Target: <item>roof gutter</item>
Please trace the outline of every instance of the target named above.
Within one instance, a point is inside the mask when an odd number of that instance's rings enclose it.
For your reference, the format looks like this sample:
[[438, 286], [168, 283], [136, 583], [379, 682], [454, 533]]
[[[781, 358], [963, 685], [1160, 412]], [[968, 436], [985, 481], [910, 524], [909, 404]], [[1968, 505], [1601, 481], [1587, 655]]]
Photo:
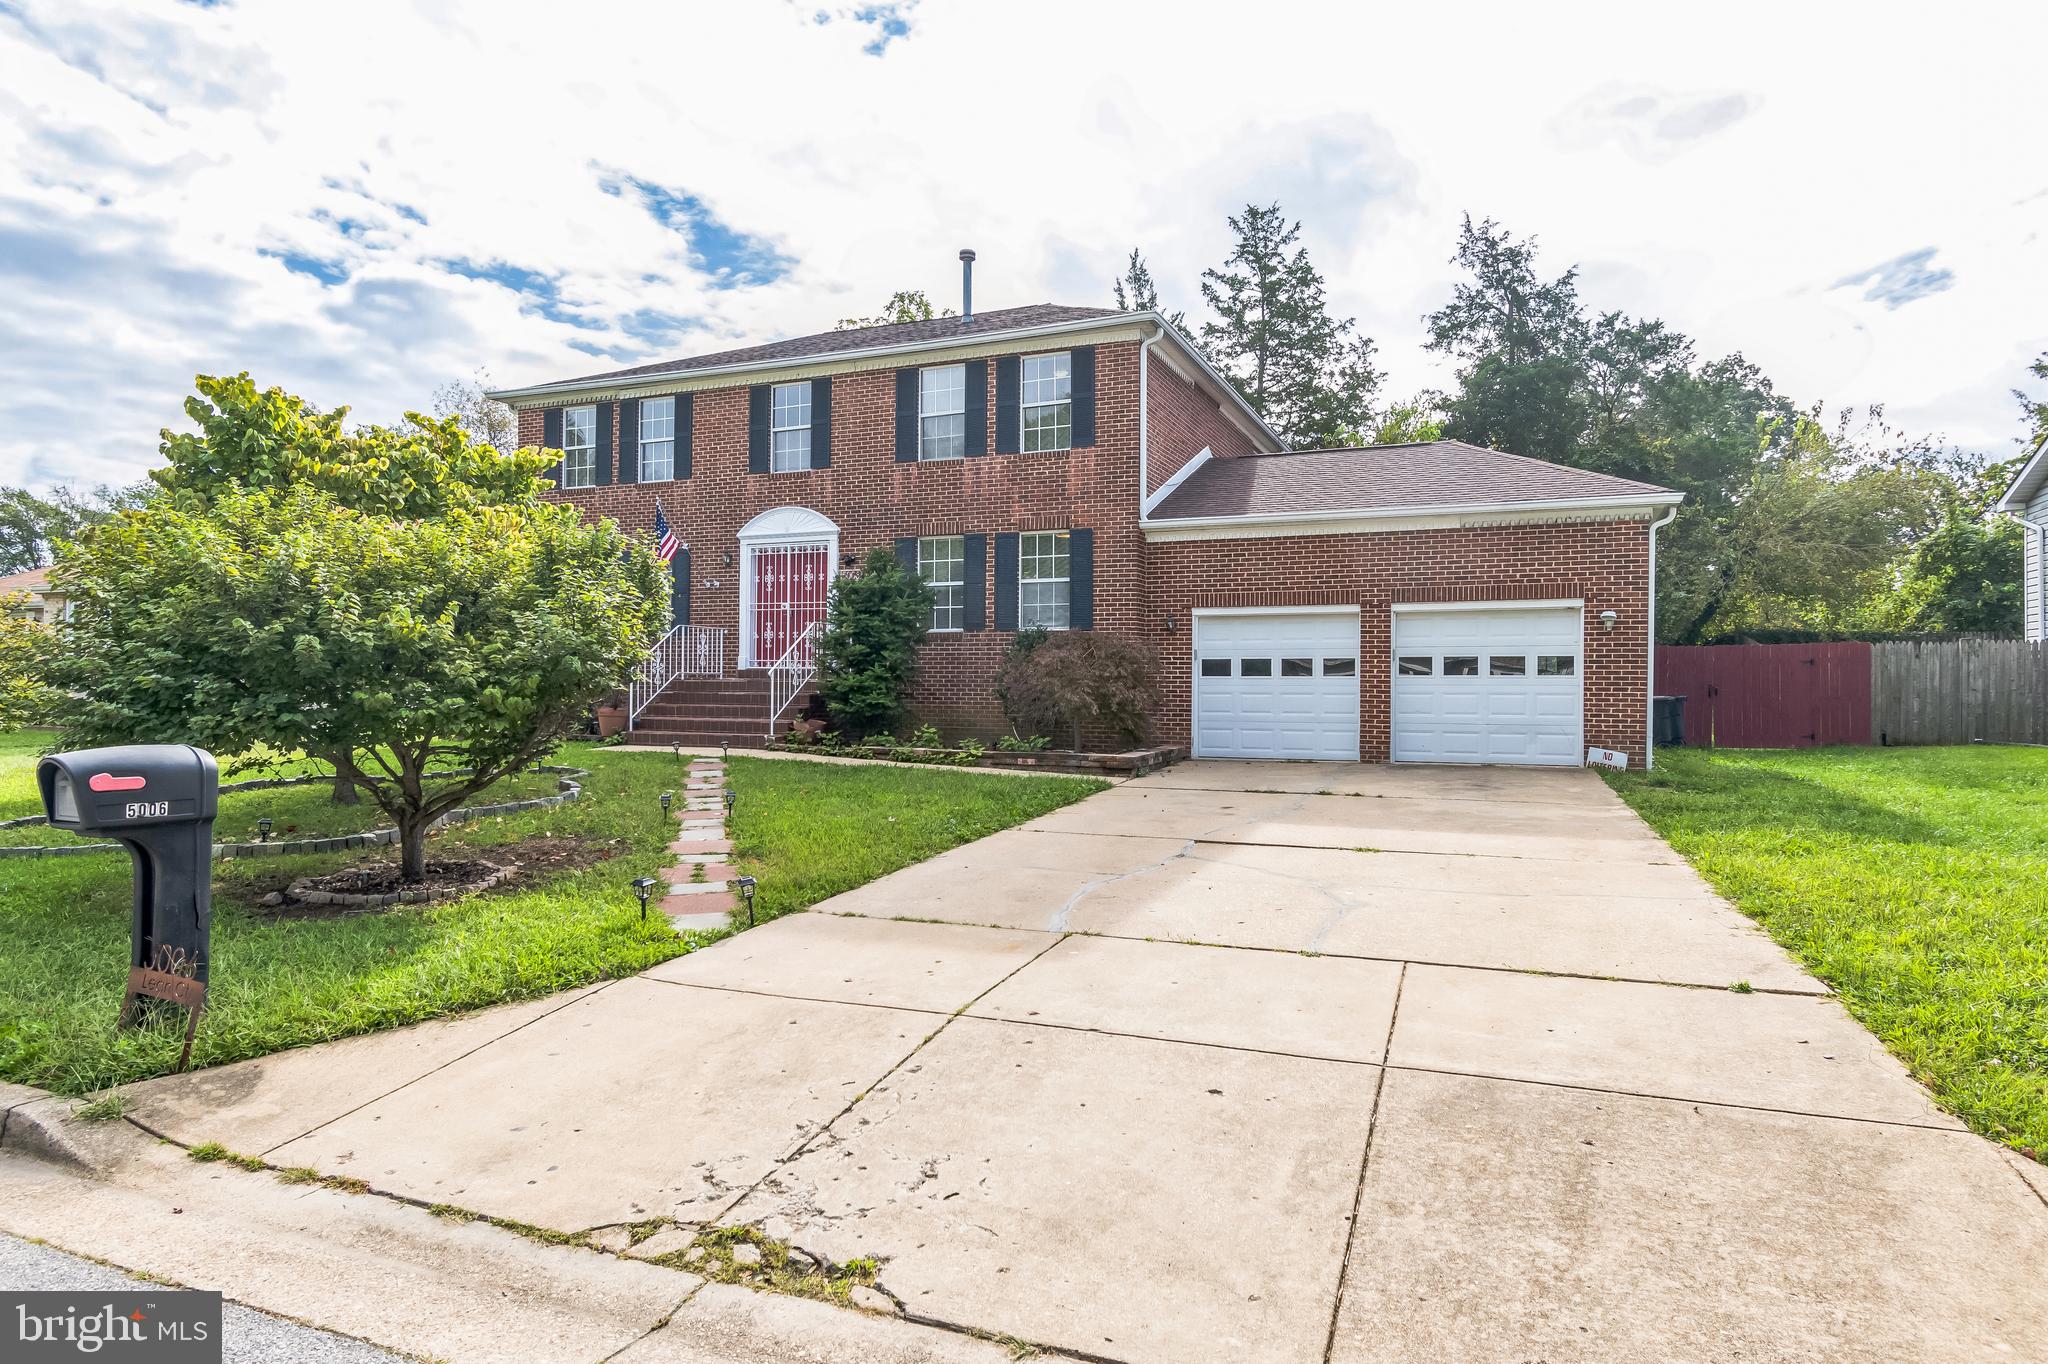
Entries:
[[553, 383], [486, 391], [487, 398], [509, 403], [631, 388], [656, 387], [666, 382], [768, 373], [785, 369], [887, 358], [964, 345], [994, 345], [1119, 326], [1151, 325], [1172, 338], [1225, 397], [1279, 451], [1286, 446], [1249, 404], [1165, 318], [1154, 311], [1116, 316], [1104, 316], [961, 336], [932, 338], [915, 342], [723, 365], [657, 371], [641, 374], [590, 377]]
[[1609, 497], [1397, 506], [1369, 508], [1332, 508], [1312, 511], [1177, 518], [1145, 518], [1140, 521], [1141, 530], [1172, 530], [1266, 526], [1352, 520], [1365, 521], [1456, 515], [1484, 515], [1530, 511], [1617, 511], [1677, 506], [1685, 494], [1668, 490]]

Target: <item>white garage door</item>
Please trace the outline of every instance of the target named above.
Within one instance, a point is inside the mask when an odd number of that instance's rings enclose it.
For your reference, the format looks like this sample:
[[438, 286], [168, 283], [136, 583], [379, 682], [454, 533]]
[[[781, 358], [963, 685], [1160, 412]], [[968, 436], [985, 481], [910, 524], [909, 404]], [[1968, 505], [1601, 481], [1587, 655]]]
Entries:
[[1359, 748], [1359, 614], [1352, 612], [1195, 615], [1194, 755], [1200, 757], [1357, 760]]
[[1487, 607], [1483, 609], [1395, 611], [1392, 686], [1392, 756], [1395, 761], [1576, 766], [1582, 759], [1582, 632], [1580, 607]]

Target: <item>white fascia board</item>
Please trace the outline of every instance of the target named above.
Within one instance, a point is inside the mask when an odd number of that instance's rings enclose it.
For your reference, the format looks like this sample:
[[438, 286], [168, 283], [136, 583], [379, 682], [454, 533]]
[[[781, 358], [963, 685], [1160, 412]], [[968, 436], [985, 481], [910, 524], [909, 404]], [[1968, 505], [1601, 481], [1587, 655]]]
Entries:
[[1241, 395], [1233, 384], [1213, 367], [1203, 354], [1160, 313], [1153, 311], [1134, 315], [1154, 322], [1194, 364], [1216, 389], [1226, 396], [1238, 415], [1250, 423], [1257, 433], [1270, 442], [1270, 453], [1286, 449], [1285, 443]]
[[1141, 508], [1141, 524], [1146, 517], [1190, 476], [1213, 458], [1212, 450], [1206, 446], [1144, 501]]
[[965, 336], [931, 338], [917, 342], [720, 365], [565, 381], [548, 384], [488, 391], [486, 396], [501, 402], [532, 405], [534, 400], [554, 397], [601, 396], [609, 392], [655, 388], [678, 382], [696, 383], [706, 379], [845, 366], [878, 359], [955, 349], [1003, 348], [1020, 341], [1097, 330], [1132, 330], [1152, 314], [1130, 314], [1122, 316], [1103, 316]]
[[1174, 519], [1141, 519], [1140, 528], [1148, 540], [1235, 538], [1267, 538], [1279, 536], [1453, 528], [1488, 522], [1625, 519], [1650, 516], [1658, 509], [1679, 504], [1685, 494], [1668, 492], [1652, 494], [1631, 494], [1625, 497], [1463, 504]]
[[2036, 447], [2034, 452], [1998, 503], [1997, 508], [2025, 521], [2024, 513], [2043, 483], [2048, 481], [2048, 438], [2044, 438]]

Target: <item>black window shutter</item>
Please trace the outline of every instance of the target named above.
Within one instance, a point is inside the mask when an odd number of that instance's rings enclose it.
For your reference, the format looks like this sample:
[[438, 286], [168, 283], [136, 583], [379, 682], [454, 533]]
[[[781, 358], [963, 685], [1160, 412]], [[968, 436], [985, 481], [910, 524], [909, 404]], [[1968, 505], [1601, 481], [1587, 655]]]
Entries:
[[1093, 610], [1093, 530], [1076, 529], [1069, 532], [1069, 627], [1078, 630], [1092, 630], [1094, 625]]
[[690, 549], [686, 546], [679, 548], [672, 562], [672, 623], [678, 626], [690, 624], [690, 594], [691, 582]]
[[766, 474], [770, 468], [770, 454], [769, 421], [771, 389], [769, 385], [755, 385], [750, 388], [748, 427], [749, 431], [748, 462], [749, 473]]
[[986, 455], [988, 448], [987, 415], [987, 360], [972, 360], [965, 363], [965, 403], [964, 408], [966, 432], [965, 454], [970, 457]]
[[595, 464], [596, 468], [595, 483], [598, 487], [613, 483], [614, 403], [602, 402], [595, 405]]
[[897, 537], [894, 542], [896, 559], [906, 573], [913, 575], [918, 574], [918, 558], [919, 542], [916, 537]]
[[616, 464], [616, 481], [621, 484], [638, 483], [639, 425], [639, 400], [627, 399], [618, 403], [618, 452]]
[[675, 448], [673, 464], [676, 479], [690, 478], [692, 468], [693, 422], [693, 394], [685, 393], [675, 396]]
[[997, 359], [995, 451], [999, 454], [1019, 453], [1021, 447], [1020, 422], [1021, 378], [1020, 356], [1001, 356]]
[[1019, 554], [1019, 536], [1015, 533], [1005, 533], [995, 536], [995, 570], [994, 629], [1001, 631], [1015, 631], [1018, 625], [1019, 589], [1018, 584]]
[[895, 459], [899, 462], [915, 462], [918, 458], [919, 406], [919, 371], [913, 367], [896, 370], [895, 445]]
[[986, 629], [986, 536], [971, 535], [963, 537], [963, 629], [970, 631]]
[[[543, 409], [543, 448], [557, 451], [561, 450], [563, 435], [562, 409], [558, 407]], [[548, 472], [548, 476], [559, 489], [563, 478], [562, 460], [558, 459]]]
[[815, 469], [830, 468], [831, 461], [831, 379], [826, 377], [812, 381], [811, 438], [811, 467]]
[[1096, 444], [1096, 349], [1092, 346], [1074, 348], [1070, 354], [1071, 430], [1071, 447], [1075, 449], [1091, 448]]

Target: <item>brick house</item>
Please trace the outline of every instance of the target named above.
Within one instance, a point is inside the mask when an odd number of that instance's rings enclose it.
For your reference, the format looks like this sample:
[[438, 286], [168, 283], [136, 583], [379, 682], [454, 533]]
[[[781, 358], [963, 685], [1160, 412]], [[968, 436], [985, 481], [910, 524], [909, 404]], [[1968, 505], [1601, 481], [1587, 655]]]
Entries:
[[1588, 745], [1645, 753], [1654, 522], [1674, 509], [1679, 493], [1453, 442], [1294, 453], [1160, 315], [1048, 304], [819, 335], [494, 393], [518, 411], [521, 442], [564, 451], [556, 497], [645, 535], [659, 506], [685, 546], [674, 559], [676, 623], [650, 695], [635, 695], [635, 727], [660, 740], [760, 742], [788, 712], [830, 579], [882, 545], [918, 567], [935, 589], [934, 616], [909, 710], [950, 736], [1007, 732], [989, 679], [1018, 628], [1093, 629], [1135, 635], [1156, 650], [1161, 698], [1151, 738], [1209, 756], [1576, 764]]

